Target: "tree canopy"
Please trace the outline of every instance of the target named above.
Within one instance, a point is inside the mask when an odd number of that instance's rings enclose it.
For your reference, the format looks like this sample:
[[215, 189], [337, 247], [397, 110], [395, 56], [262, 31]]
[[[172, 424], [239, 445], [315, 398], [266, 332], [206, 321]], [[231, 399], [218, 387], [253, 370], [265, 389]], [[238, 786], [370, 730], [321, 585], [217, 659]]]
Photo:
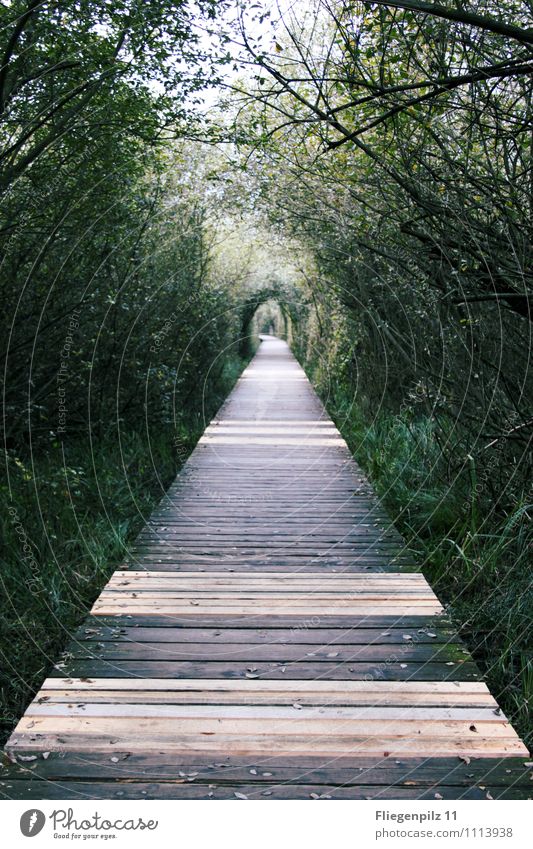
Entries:
[[[242, 0], [6, 0], [0, 7], [0, 219], [4, 500], [15, 506], [33, 539], [44, 577], [38, 609], [27, 593], [28, 614], [45, 635], [50, 608], [60, 617], [75, 600], [56, 564], [71, 558], [82, 585], [92, 586], [109, 554], [128, 538], [112, 510], [136, 516], [139, 492], [162, 492], [253, 349], [257, 308], [268, 299], [277, 299], [283, 332], [393, 512], [397, 523], [452, 598], [467, 598], [460, 617], [470, 622], [472, 608], [485, 624], [479, 637], [488, 656], [499, 652], [490, 635], [499, 604], [506, 612], [511, 654], [499, 653], [500, 686], [510, 688], [521, 716], [532, 684], [524, 646], [525, 553], [529, 545], [532, 414], [533, 33], [531, 0], [275, 0], [249, 3]], [[13, 528], [6, 524], [7, 562], [23, 562]], [[43, 498], [58, 511], [58, 519], [43, 519]], [[271, 328], [276, 314], [269, 306], [260, 321]], [[111, 477], [118, 462], [124, 476]]]

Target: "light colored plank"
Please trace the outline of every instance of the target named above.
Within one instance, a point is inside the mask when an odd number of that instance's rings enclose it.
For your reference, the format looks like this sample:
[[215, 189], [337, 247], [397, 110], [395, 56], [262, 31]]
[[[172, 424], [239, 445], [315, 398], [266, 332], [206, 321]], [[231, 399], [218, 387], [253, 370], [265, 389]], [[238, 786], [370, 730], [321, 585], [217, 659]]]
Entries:
[[[417, 718], [385, 721], [378, 719], [329, 719], [300, 717], [295, 709], [290, 718], [202, 718], [198, 715], [188, 718], [133, 717], [120, 714], [115, 717], [79, 715], [61, 716], [24, 716], [17, 725], [16, 733], [45, 734], [49, 733], [62, 734], [83, 732], [89, 734], [123, 734], [129, 732], [140, 737], [176, 734], [212, 734], [216, 733], [237, 734], [261, 734], [294, 733], [299, 735], [322, 736], [343, 733], [347, 734], [398, 737], [412, 736], [449, 737], [462, 736], [465, 740], [477, 736], [482, 732], [470, 729], [475, 725], [468, 720], [425, 720]], [[509, 723], [500, 721], [494, 715], [494, 721], [483, 721], [483, 734], [488, 737], [517, 738]]]
[[[418, 735], [401, 737], [379, 737], [359, 736], [351, 734], [325, 736], [314, 739], [306, 735], [276, 735], [274, 740], [271, 735], [256, 736], [240, 734], [184, 735], [172, 734], [141, 738], [138, 734], [115, 734], [111, 736], [74, 733], [64, 737], [64, 731], [61, 735], [47, 734], [31, 743], [32, 751], [69, 751], [93, 753], [106, 752], [111, 758], [113, 751], [143, 752], [147, 753], [163, 751], [167, 754], [179, 752], [212, 754], [215, 761], [226, 755], [262, 755], [275, 756], [291, 753], [298, 755], [324, 755], [343, 757], [351, 755], [389, 757], [399, 756], [426, 757], [468, 756], [473, 757], [498, 757], [527, 756], [527, 750], [518, 738], [468, 737], [443, 738], [439, 737], [422, 738]], [[11, 752], [21, 748], [27, 752], [29, 735], [17, 735], [9, 745]]]
[[307, 616], [324, 615], [346, 616], [363, 615], [367, 617], [376, 616], [400, 616], [437, 615], [443, 610], [439, 605], [433, 604], [417, 607], [403, 603], [394, 606], [389, 604], [379, 606], [374, 603], [370, 606], [366, 603], [346, 605], [339, 609], [330, 604], [301, 606], [291, 605], [284, 606], [264, 605], [258, 606], [253, 602], [248, 602], [246, 606], [221, 607], [213, 604], [208, 606], [204, 604], [182, 606], [170, 602], [164, 605], [154, 601], [148, 606], [142, 602], [136, 606], [103, 602], [96, 602], [91, 613], [96, 616], [104, 616], [123, 615], [129, 612], [139, 615], [153, 615], [165, 613], [172, 615], [189, 615], [193, 612], [199, 616], [208, 615], [246, 616], [277, 615], [281, 613], [285, 616], [294, 614]]
[[493, 698], [484, 682], [442, 681], [351, 681], [340, 680], [324, 681], [297, 680], [283, 681], [261, 680], [201, 679], [131, 678], [45, 678], [42, 691], [57, 689], [58, 685], [65, 688], [71, 687], [81, 690], [102, 689], [189, 691], [212, 691], [225, 692], [240, 691], [263, 692], [302, 692], [317, 693], [329, 691], [345, 693], [404, 693], [453, 694], [460, 693], [481, 695]]
[[405, 582], [409, 584], [427, 583], [423, 575], [419, 573], [403, 573], [399, 572], [360, 574], [355, 574], [347, 572], [332, 573], [325, 576], [323, 572], [306, 572], [302, 573], [282, 571], [275, 571], [268, 573], [268, 577], [260, 573], [255, 574], [245, 570], [235, 570], [229, 574], [225, 571], [210, 571], [208, 576], [199, 576], [197, 572], [183, 570], [173, 573], [154, 570], [135, 570], [118, 570], [113, 574], [113, 578], [133, 579], [138, 578], [159, 579], [173, 579], [177, 578], [203, 580], [232, 579], [241, 580], [245, 582], [268, 581], [288, 583], [301, 581], [310, 582], [315, 580], [322, 581], [332, 579], [346, 580], [353, 584], [364, 583], [369, 581], [386, 585], [391, 581]]
[[296, 693], [294, 704], [289, 706], [240, 704], [231, 706], [218, 704], [206, 705], [199, 704], [187, 705], [110, 704], [78, 703], [55, 704], [32, 702], [26, 713], [26, 717], [102, 717], [107, 718], [138, 717], [143, 718], [199, 720], [212, 719], [221, 720], [234, 719], [239, 721], [244, 719], [287, 720], [297, 723], [298, 728], [302, 728], [304, 720], [352, 720], [360, 722], [382, 722], [379, 728], [375, 725], [374, 733], [388, 730], [389, 724], [397, 721], [425, 723], [429, 721], [439, 723], [446, 721], [457, 721], [480, 724], [491, 723], [508, 729], [508, 721], [504, 715], [496, 717], [492, 708], [459, 707], [447, 708], [410, 706], [406, 707], [344, 706], [312, 705], [301, 704]]
[[337, 593], [321, 591], [296, 592], [291, 593], [272, 590], [266, 591], [241, 590], [229, 591], [218, 589], [200, 591], [165, 588], [156, 591], [134, 587], [119, 591], [115, 588], [104, 590], [100, 597], [108, 602], [140, 599], [144, 600], [153, 599], [162, 602], [166, 600], [179, 600], [184, 601], [197, 600], [203, 603], [209, 603], [229, 600], [240, 604], [248, 600], [267, 603], [274, 602], [286, 603], [290, 605], [316, 603], [331, 601], [337, 606], [358, 602], [394, 603], [406, 601], [412, 604], [435, 603], [436, 599], [433, 593], [424, 590], [404, 592], [384, 588], [380, 591], [370, 589], [353, 591], [346, 593], [341, 591]]
[[108, 690], [102, 689], [80, 690], [52, 690], [40, 691], [36, 697], [36, 703], [42, 703], [43, 696], [48, 704], [80, 703], [131, 704], [184, 704], [200, 705], [204, 704], [277, 705], [292, 705], [296, 702], [306, 705], [348, 706], [353, 705], [376, 707], [380, 706], [447, 707], [467, 707], [472, 708], [487, 707], [493, 712], [497, 705], [490, 695], [476, 695], [469, 693], [456, 692], [452, 694], [414, 693], [364, 691], [357, 693], [329, 691], [314, 693], [296, 691], [219, 691], [215, 686], [209, 690], [183, 691], [153, 690]]

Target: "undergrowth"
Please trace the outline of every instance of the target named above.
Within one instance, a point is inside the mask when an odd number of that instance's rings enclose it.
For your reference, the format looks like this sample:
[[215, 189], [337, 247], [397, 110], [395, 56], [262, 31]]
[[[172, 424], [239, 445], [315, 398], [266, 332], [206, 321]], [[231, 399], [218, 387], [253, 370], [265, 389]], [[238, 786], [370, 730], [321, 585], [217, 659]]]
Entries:
[[434, 433], [433, 421], [427, 417], [414, 418], [408, 410], [398, 414], [379, 413], [372, 421], [367, 421], [347, 391], [329, 385], [325, 402], [328, 410], [361, 466], [368, 475], [383, 503], [433, 588], [450, 613], [466, 644], [485, 675], [487, 684], [529, 749], [533, 747], [533, 726], [531, 712], [533, 701], [533, 598], [531, 572], [531, 552], [533, 547], [532, 504], [526, 494], [516, 493], [511, 507], [496, 506], [485, 496], [472, 467], [454, 478], [446, 475], [442, 453]]
[[29, 449], [8, 452], [4, 458], [6, 476], [0, 486], [2, 551], [0, 561], [0, 591], [2, 598], [0, 621], [0, 688], [2, 741], [9, 734], [77, 626], [82, 622], [110, 576], [190, 452], [242, 370], [243, 360], [229, 360], [203, 400], [203, 410], [192, 411], [178, 423], [157, 425], [147, 434], [140, 423], [137, 428], [125, 427], [91, 442], [88, 437]]

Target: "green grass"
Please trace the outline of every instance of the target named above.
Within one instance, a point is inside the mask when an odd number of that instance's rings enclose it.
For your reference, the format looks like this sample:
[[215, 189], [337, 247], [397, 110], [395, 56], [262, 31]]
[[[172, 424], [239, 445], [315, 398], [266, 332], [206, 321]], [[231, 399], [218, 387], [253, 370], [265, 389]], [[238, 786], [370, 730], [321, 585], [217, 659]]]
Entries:
[[533, 745], [533, 726], [531, 712], [533, 701], [533, 597], [530, 562], [533, 545], [532, 504], [519, 494], [515, 494], [513, 506], [497, 511], [478, 485], [478, 476], [468, 463], [461, 476], [450, 481], [431, 419], [421, 417], [415, 419], [408, 410], [396, 415], [381, 413], [368, 423], [350, 395], [337, 386], [332, 394], [330, 386], [325, 400], [330, 413], [360, 464], [368, 475], [384, 504], [440, 599], [447, 605], [455, 624], [486, 677], [488, 685], [517, 731], [531, 749]]
[[201, 410], [191, 410], [186, 418], [175, 426], [159, 425], [147, 436], [142, 427], [137, 430], [124, 426], [120, 436], [111, 433], [91, 446], [88, 439], [42, 446], [32, 458], [28, 451], [9, 452], [5, 459], [8, 475], [0, 486], [2, 551], [0, 565], [2, 605], [0, 619], [0, 672], [1, 732], [3, 740], [9, 734], [69, 639], [69, 635], [83, 620], [106, 582], [190, 452], [204, 429], [204, 418], [211, 418], [241, 372], [244, 362], [236, 358], [227, 362], [215, 385], [210, 386], [207, 405]]

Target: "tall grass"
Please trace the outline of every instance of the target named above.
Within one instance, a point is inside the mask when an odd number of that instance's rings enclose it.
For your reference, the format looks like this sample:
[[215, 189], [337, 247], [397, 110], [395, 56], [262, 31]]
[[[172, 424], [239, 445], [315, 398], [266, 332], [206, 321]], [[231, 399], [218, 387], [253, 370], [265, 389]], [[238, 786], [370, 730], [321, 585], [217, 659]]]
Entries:
[[0, 592], [2, 599], [0, 618], [0, 729], [3, 739], [8, 735], [69, 639], [69, 635], [81, 623], [109, 577], [194, 446], [204, 428], [204, 417], [210, 419], [239, 375], [244, 363], [237, 359], [229, 361], [210, 389], [202, 410], [191, 410], [178, 425], [159, 424], [147, 435], [142, 425], [123, 427], [120, 434], [112, 433], [96, 442], [88, 438], [38, 447], [37, 452], [22, 449], [9, 451], [4, 458], [6, 476], [0, 486], [2, 551], [0, 557]]
[[326, 406], [359, 462], [368, 475], [387, 509], [438, 596], [446, 604], [457, 627], [484, 674], [491, 690], [530, 749], [533, 744], [533, 726], [531, 712], [533, 701], [533, 602], [531, 560], [533, 546], [532, 505], [525, 495], [516, 495], [512, 508], [503, 509], [496, 507], [477, 484], [477, 477], [470, 464], [454, 479], [448, 475], [431, 419], [424, 417], [413, 418], [408, 410], [396, 415], [381, 413], [368, 423], [350, 395], [337, 386], [332, 394], [330, 385]]

